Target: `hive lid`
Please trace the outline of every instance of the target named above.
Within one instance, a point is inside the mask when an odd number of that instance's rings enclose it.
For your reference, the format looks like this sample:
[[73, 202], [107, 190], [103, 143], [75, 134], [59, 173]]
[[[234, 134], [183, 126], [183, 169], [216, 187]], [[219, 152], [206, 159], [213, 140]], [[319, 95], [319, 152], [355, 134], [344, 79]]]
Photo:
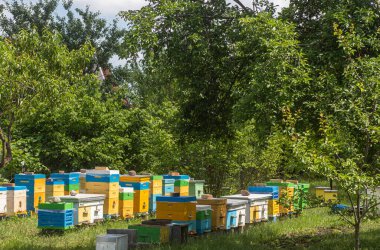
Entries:
[[119, 189], [119, 193], [133, 193], [134, 192], [134, 188], [132, 187], [120, 187]]
[[222, 196], [222, 198], [232, 199], [236, 199], [252, 201], [256, 201], [267, 200], [272, 198], [272, 195], [268, 194], [251, 194], [247, 196], [243, 196], [240, 194], [235, 194], [237, 195], [232, 195]]
[[317, 189], [322, 190], [329, 189], [331, 188], [329, 187], [317, 186], [317, 187], [314, 188]]
[[156, 201], [159, 202], [191, 202], [196, 201], [196, 197], [194, 196], [181, 196], [177, 197], [165, 196], [157, 196]]
[[119, 175], [120, 173], [120, 171], [118, 170], [103, 170], [93, 169], [89, 169], [91, 170], [86, 170], [86, 175]]
[[79, 177], [80, 173], [78, 172], [72, 172], [68, 173], [52, 173], [50, 176], [50, 178], [72, 178]]
[[71, 195], [64, 196], [60, 196], [61, 201], [70, 202], [74, 202], [91, 201], [97, 201], [106, 199], [104, 194], [77, 194], [74, 196], [69, 196]]
[[196, 211], [203, 211], [212, 210], [211, 205], [196, 205]]
[[43, 174], [37, 174], [27, 173], [29, 174], [19, 173], [21, 174], [17, 174], [15, 177], [16, 181], [18, 179], [25, 179], [23, 180], [27, 179], [29, 180], [32, 179], [42, 179], [47, 177]]
[[227, 199], [227, 205], [228, 207], [232, 207], [245, 206], [248, 202], [248, 200], [243, 200], [231, 199]]
[[7, 187], [1, 187], [0, 185], [0, 191], [7, 191]]
[[165, 179], [169, 179], [182, 180], [189, 180], [190, 178], [190, 176], [188, 175], [176, 175], [178, 176], [174, 175], [163, 175], [164, 180]]

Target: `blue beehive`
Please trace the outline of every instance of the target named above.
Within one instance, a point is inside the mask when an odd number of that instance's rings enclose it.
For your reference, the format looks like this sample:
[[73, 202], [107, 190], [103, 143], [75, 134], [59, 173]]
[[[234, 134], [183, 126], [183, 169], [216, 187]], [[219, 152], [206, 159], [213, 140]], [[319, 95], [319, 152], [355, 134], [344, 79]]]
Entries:
[[196, 205], [196, 231], [198, 235], [204, 234], [206, 232], [211, 232], [212, 220], [212, 210], [211, 205]]
[[73, 203], [44, 203], [39, 205], [38, 216], [38, 228], [45, 229], [55, 229], [64, 230], [72, 228], [74, 225], [74, 216]]
[[78, 172], [73, 172], [71, 173], [52, 173], [50, 176], [50, 178], [56, 181], [63, 181], [64, 183], [64, 191], [65, 195], [69, 195], [72, 190], [79, 192], [79, 181], [80, 173]]
[[168, 196], [172, 193], [174, 192], [174, 186], [175, 180], [173, 179], [163, 179], [162, 191], [162, 195], [164, 196]]
[[196, 201], [196, 197], [194, 196], [182, 196], [178, 197], [162, 196], [158, 196], [156, 199], [157, 202], [194, 202]]
[[141, 190], [149, 190], [150, 182], [141, 182], [143, 183], [137, 182], [120, 182], [120, 186], [123, 187], [133, 187], [134, 191]]
[[35, 211], [35, 208], [37, 208], [39, 203], [45, 202], [45, 198], [46, 176], [43, 174], [19, 174], [15, 175], [15, 185], [18, 186], [26, 186], [27, 190], [27, 210], [30, 211]]
[[250, 193], [259, 194], [270, 194], [272, 195], [272, 199], [278, 199], [279, 197], [279, 187], [277, 186], [251, 186], [247, 188]]

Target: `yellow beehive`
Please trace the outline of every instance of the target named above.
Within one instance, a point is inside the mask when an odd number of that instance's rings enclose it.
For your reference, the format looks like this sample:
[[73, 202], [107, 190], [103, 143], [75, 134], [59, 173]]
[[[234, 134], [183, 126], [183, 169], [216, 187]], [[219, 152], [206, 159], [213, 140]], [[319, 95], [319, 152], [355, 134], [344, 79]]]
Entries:
[[122, 219], [124, 219], [133, 218], [134, 216], [133, 206], [134, 206], [133, 200], [119, 200], [119, 214]]
[[178, 221], [182, 221], [195, 220], [196, 218], [196, 203], [194, 202], [157, 202], [157, 208], [156, 217], [159, 219], [169, 219]]
[[272, 216], [276, 216], [280, 213], [279, 204], [278, 200], [269, 200], [268, 203], [268, 214]]
[[161, 188], [162, 190], [162, 180], [150, 180], [150, 188]]
[[121, 175], [120, 178], [120, 182], [150, 182], [150, 176], [148, 175], [137, 175], [133, 176], [125, 175]]
[[338, 197], [338, 190], [324, 190], [324, 201], [327, 202], [336, 202]]
[[175, 193], [180, 193], [180, 196], [188, 196], [189, 194], [189, 186], [175, 186], [174, 189]]
[[119, 201], [118, 197], [114, 198], [106, 198], [104, 201], [104, 214], [108, 214], [110, 215], [114, 214], [118, 214], [119, 208]]
[[34, 205], [35, 209], [38, 209], [38, 205], [41, 203], [44, 203], [45, 201], [45, 192], [35, 192], [34, 195]]
[[135, 213], [143, 213], [148, 212], [149, 208], [149, 190], [135, 190], [134, 197], [134, 206], [133, 208]]
[[212, 221], [211, 226], [212, 224], [212, 230], [214, 230], [225, 229], [226, 227], [227, 205], [227, 199], [223, 198], [214, 198], [210, 199], [198, 199], [197, 202], [200, 205], [211, 205], [212, 211]]
[[323, 200], [324, 198], [324, 196], [325, 190], [329, 190], [331, 188], [327, 187], [315, 187], [315, 191], [316, 197], [317, 197]]

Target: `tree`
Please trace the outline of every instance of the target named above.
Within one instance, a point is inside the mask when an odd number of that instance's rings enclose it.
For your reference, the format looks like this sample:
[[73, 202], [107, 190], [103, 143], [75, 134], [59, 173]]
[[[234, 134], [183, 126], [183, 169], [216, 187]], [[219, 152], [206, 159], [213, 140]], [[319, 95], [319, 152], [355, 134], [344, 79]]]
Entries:
[[8, 164], [12, 159], [12, 139], [14, 124], [22, 120], [26, 113], [32, 113], [41, 105], [45, 104], [51, 106], [57, 105], [63, 96], [74, 87], [74, 82], [86, 82], [95, 80], [92, 75], [83, 75], [83, 70], [85, 66], [90, 60], [94, 53], [90, 45], [84, 45], [81, 49], [69, 51], [61, 42], [60, 36], [46, 30], [40, 35], [36, 32], [21, 31], [18, 35], [13, 36], [13, 39], [3, 39], [0, 43], [1, 48], [0, 65], [0, 139], [2, 143], [2, 158], [0, 164], [1, 168]]

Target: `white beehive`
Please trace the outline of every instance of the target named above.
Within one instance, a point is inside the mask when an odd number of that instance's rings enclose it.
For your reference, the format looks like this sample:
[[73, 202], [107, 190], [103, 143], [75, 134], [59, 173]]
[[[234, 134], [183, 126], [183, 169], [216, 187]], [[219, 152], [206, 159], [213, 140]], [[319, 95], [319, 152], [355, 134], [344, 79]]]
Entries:
[[97, 236], [96, 241], [96, 250], [128, 250], [128, 235], [118, 234], [109, 234], [105, 235]]

